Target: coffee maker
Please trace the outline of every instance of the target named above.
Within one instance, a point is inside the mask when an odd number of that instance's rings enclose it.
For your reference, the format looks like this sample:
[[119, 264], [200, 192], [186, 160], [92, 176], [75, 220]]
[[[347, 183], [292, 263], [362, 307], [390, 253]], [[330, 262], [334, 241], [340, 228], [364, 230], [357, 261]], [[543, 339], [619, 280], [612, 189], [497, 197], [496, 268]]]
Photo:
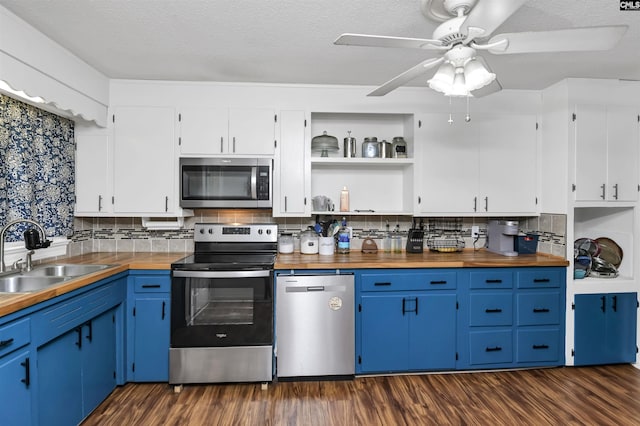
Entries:
[[487, 235], [487, 242], [486, 244], [487, 250], [499, 254], [506, 256], [517, 256], [518, 254], [514, 249], [514, 241], [518, 234], [519, 221], [495, 220], [491, 220], [488, 222]]

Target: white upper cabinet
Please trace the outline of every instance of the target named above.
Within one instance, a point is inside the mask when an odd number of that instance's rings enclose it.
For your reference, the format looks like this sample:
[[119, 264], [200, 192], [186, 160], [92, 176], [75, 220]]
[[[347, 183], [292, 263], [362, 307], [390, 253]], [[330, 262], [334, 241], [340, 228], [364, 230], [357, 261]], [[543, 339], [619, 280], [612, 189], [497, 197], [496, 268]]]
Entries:
[[574, 124], [575, 146], [575, 201], [636, 201], [638, 197], [638, 158], [639, 128], [637, 111], [630, 107], [617, 107], [602, 105], [577, 104], [575, 108], [575, 115], [571, 118]]
[[308, 180], [305, 137], [306, 121], [304, 111], [289, 110], [280, 112], [279, 116], [280, 122], [280, 136], [275, 160], [273, 216], [308, 216], [310, 211], [307, 194]]
[[115, 107], [114, 112], [114, 212], [118, 213], [166, 216], [179, 215], [181, 211], [176, 191], [177, 171], [176, 157], [174, 153], [174, 125], [175, 109], [168, 107]]
[[185, 156], [208, 155], [273, 155], [275, 148], [275, 133], [276, 115], [274, 109], [256, 108], [232, 108], [184, 107], [179, 110], [178, 116], [180, 153]]
[[109, 130], [85, 126], [76, 126], [75, 132], [76, 146], [76, 180], [75, 184], [76, 194], [75, 216], [98, 216], [112, 213], [112, 167], [111, 154], [112, 148]]
[[179, 139], [180, 150], [181, 154], [196, 155], [203, 155], [222, 154], [227, 152], [228, 138], [228, 121], [229, 113], [227, 108], [182, 108], [178, 114], [179, 130], [180, 134]]
[[523, 114], [497, 115], [475, 114], [470, 123], [460, 119], [448, 124], [448, 114], [426, 114], [420, 116], [417, 143], [420, 153], [418, 161], [421, 165], [416, 173], [417, 185], [417, 202], [416, 215], [436, 215], [449, 214], [472, 215], [495, 214], [506, 215], [521, 214], [530, 215], [536, 213], [536, 155], [537, 149], [536, 116]]

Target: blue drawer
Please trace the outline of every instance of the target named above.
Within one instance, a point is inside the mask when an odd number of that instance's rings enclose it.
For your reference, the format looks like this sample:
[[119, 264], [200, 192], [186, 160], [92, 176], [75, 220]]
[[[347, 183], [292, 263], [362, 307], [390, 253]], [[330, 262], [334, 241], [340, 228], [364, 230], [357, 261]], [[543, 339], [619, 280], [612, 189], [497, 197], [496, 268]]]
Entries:
[[532, 270], [519, 271], [517, 274], [517, 288], [556, 288], [562, 286], [563, 271], [559, 268], [537, 268]]
[[516, 358], [518, 363], [533, 362], [551, 362], [560, 360], [559, 328], [550, 328], [549, 329], [533, 330], [518, 330], [517, 335], [517, 351]]
[[0, 327], [0, 357], [24, 346], [30, 343], [31, 339], [30, 318], [26, 318], [21, 320], [15, 321]]
[[168, 293], [171, 289], [171, 280], [170, 276], [161, 276], [152, 275], [148, 276], [134, 276], [132, 277], [134, 288], [135, 293], [142, 293], [151, 292], [155, 293], [162, 292]]
[[513, 341], [511, 329], [503, 331], [470, 332], [470, 340], [470, 365], [487, 364], [511, 363], [513, 359]]
[[482, 293], [475, 293], [470, 295], [470, 318], [469, 322], [470, 326], [505, 326], [512, 325], [513, 321], [513, 304], [512, 293], [505, 293], [486, 292]]
[[470, 273], [470, 288], [475, 289], [502, 289], [513, 288], [513, 273], [509, 270], [495, 270], [491, 269], [486, 271], [476, 271]]
[[560, 323], [560, 302], [561, 298], [559, 292], [524, 292], [517, 295], [517, 325], [554, 325]]
[[361, 277], [361, 291], [385, 291], [408, 290], [428, 290], [455, 289], [457, 285], [457, 277], [455, 271], [433, 271], [435, 272], [413, 273], [402, 273], [392, 274], [388, 273], [372, 274], [364, 273]]

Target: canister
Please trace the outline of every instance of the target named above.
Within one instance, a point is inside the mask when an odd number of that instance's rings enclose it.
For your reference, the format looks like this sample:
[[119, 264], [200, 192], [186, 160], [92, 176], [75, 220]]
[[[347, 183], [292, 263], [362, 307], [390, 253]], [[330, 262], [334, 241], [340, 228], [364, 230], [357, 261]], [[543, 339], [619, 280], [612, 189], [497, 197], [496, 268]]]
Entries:
[[303, 231], [300, 235], [300, 252], [303, 254], [318, 254], [318, 236], [315, 232], [311, 226], [307, 230]]
[[362, 146], [362, 157], [367, 158], [374, 158], [378, 157], [378, 144], [377, 137], [365, 137]]
[[352, 158], [356, 157], [356, 138], [352, 137], [351, 138], [351, 133], [350, 131], [348, 132], [349, 136], [345, 138], [344, 139], [344, 143], [343, 147], [344, 151], [344, 157], [347, 158]]
[[392, 156], [392, 144], [385, 140], [381, 140], [383, 141], [378, 142], [378, 156], [381, 158], [391, 158]]
[[278, 249], [279, 253], [283, 253], [284, 254], [289, 253], [293, 253], [294, 249], [294, 241], [293, 237], [291, 233], [282, 233], [278, 238]]
[[406, 142], [403, 137], [394, 137], [392, 141], [392, 150], [393, 158], [408, 158], [407, 151], [407, 146]]

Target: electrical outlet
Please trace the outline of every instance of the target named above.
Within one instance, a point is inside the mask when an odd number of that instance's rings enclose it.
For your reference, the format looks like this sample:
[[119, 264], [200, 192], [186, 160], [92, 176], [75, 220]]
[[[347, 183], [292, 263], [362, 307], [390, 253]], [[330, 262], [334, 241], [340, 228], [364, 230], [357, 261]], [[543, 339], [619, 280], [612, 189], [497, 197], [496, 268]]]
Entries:
[[471, 231], [471, 235], [473, 239], [475, 239], [479, 238], [479, 226], [472, 226]]

